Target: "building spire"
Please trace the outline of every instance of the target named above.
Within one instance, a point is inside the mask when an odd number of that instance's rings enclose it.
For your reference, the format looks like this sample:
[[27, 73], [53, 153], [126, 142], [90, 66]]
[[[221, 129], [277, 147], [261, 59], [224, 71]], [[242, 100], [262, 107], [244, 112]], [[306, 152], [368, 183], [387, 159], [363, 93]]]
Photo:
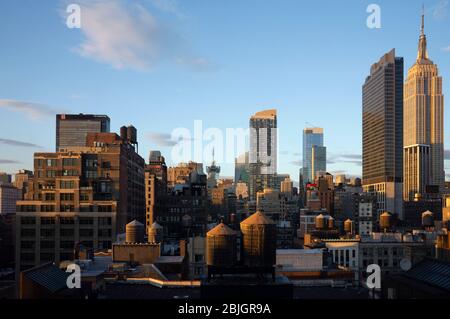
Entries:
[[424, 36], [424, 24], [425, 8], [423, 3], [422, 10], [422, 17], [421, 32], [421, 36]]
[[420, 34], [417, 61], [419, 63], [425, 61], [423, 60], [428, 60], [427, 45], [426, 36], [424, 30], [425, 10], [424, 6], [423, 5], [422, 12], [421, 32]]

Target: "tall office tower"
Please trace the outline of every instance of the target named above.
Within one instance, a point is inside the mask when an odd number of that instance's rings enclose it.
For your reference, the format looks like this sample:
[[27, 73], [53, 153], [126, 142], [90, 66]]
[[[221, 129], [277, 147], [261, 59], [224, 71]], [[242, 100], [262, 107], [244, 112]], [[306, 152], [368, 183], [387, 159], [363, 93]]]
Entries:
[[[323, 147], [323, 129], [315, 127], [316, 128], [305, 128], [303, 132], [303, 166], [302, 171], [304, 183], [309, 183], [314, 181], [314, 177], [315, 173], [313, 169], [313, 146]], [[315, 165], [318, 170], [326, 170], [326, 158], [324, 162], [321, 162], [318, 157]], [[317, 149], [316, 156], [325, 150]]]
[[395, 56], [394, 48], [371, 67], [370, 74], [366, 79], [362, 89], [363, 108], [362, 117], [363, 126], [362, 131], [363, 138], [362, 145], [363, 161], [362, 165], [363, 177], [363, 191], [377, 197], [377, 214], [387, 211], [397, 214], [401, 218], [403, 217], [402, 204], [403, 150], [403, 58]]
[[313, 182], [316, 178], [319, 172], [325, 172], [326, 170], [326, 147], [323, 146], [313, 145], [311, 149], [311, 179]]
[[156, 207], [161, 204], [161, 202], [167, 193], [167, 167], [164, 158], [159, 151], [150, 151], [149, 162], [145, 169], [145, 178], [146, 200], [146, 231], [156, 221], [155, 217]]
[[248, 184], [249, 180], [249, 152], [245, 152], [245, 153], [239, 156], [235, 159], [235, 177], [234, 179], [235, 183], [242, 182]]
[[262, 191], [266, 188], [279, 188], [279, 184], [275, 185], [277, 182], [276, 176], [277, 172], [277, 111], [274, 109], [258, 112], [250, 118], [250, 141], [249, 164], [250, 175], [249, 178], [249, 195], [251, 200], [256, 200], [256, 195], [258, 191]]
[[110, 121], [109, 117], [105, 115], [71, 114], [56, 114], [56, 151], [70, 147], [83, 147], [86, 143], [86, 138], [88, 133], [110, 133]]
[[[445, 178], [444, 167], [444, 150], [443, 146], [444, 132], [444, 98], [442, 92], [442, 79], [438, 73], [438, 67], [429, 59], [427, 51], [427, 42], [424, 30], [424, 15], [422, 15], [422, 23], [417, 56], [416, 63], [409, 69], [407, 78], [405, 82], [404, 89], [405, 104], [404, 105], [404, 137], [405, 155], [409, 152], [412, 145], [429, 145], [430, 159], [430, 168], [429, 185], [433, 185], [440, 190], [443, 190]], [[420, 176], [427, 174], [428, 168], [422, 166], [420, 167], [405, 167], [405, 174], [404, 178], [409, 179], [406, 172]], [[404, 200], [408, 201], [413, 199], [415, 190], [412, 183], [410, 188], [404, 188]], [[412, 172], [420, 169], [426, 172]], [[409, 165], [410, 161], [405, 161], [405, 165]], [[422, 197], [425, 198], [426, 193], [421, 193]]]

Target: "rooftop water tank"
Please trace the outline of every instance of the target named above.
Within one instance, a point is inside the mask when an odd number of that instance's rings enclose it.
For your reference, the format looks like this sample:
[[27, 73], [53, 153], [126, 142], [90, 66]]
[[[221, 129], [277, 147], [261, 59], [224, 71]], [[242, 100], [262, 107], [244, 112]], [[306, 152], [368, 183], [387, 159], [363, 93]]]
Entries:
[[276, 224], [269, 218], [261, 212], [258, 211], [240, 223], [241, 228], [243, 247], [243, 254], [244, 264], [250, 267], [272, 267], [276, 262]]
[[126, 225], [126, 242], [129, 243], [143, 243], [144, 241], [144, 237], [145, 229], [143, 224], [136, 220], [134, 220]]
[[237, 257], [236, 250], [236, 232], [229, 227], [223, 223], [221, 223], [215, 227], [207, 233], [206, 250], [207, 255], [206, 258], [206, 262], [208, 266], [225, 267], [231, 267], [235, 265]]

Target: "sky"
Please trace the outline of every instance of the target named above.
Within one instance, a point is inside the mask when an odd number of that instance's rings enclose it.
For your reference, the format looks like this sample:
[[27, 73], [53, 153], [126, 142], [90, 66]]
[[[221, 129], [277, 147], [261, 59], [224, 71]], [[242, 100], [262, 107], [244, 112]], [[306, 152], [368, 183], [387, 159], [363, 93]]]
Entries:
[[[186, 141], [194, 141], [194, 122], [201, 119], [203, 129], [248, 128], [250, 115], [266, 109], [278, 109], [278, 172], [290, 174], [297, 181], [302, 157], [302, 131], [304, 127], [323, 127], [328, 160], [327, 170], [334, 174], [343, 173], [354, 176], [361, 175], [361, 88], [372, 64], [392, 48], [405, 59], [405, 74], [416, 59], [422, 7], [424, 2], [426, 15], [425, 22], [429, 56], [438, 66], [444, 81], [444, 95], [450, 95], [450, 4], [448, 0], [347, 1], [243, 0], [89, 0], [5, 0], [0, 2], [1, 71], [0, 76], [0, 171], [13, 173], [20, 169], [33, 169], [33, 152], [53, 152], [55, 147], [55, 113], [107, 114], [111, 119], [111, 131], [118, 132], [121, 125], [133, 124], [138, 130], [139, 152], [146, 160], [150, 150], [161, 150], [169, 165], [175, 164], [171, 155], [174, 145], [179, 143], [170, 136], [178, 128], [186, 128], [193, 133]], [[66, 7], [73, 3], [81, 6], [81, 28], [68, 28]], [[366, 21], [370, 14], [366, 9], [372, 2], [380, 7], [381, 28], [368, 28]], [[222, 176], [234, 176], [234, 163], [218, 158]], [[445, 112], [445, 147], [450, 137], [450, 122]], [[450, 162], [446, 161], [446, 167], [450, 173]], [[204, 158], [206, 165], [212, 158]]]

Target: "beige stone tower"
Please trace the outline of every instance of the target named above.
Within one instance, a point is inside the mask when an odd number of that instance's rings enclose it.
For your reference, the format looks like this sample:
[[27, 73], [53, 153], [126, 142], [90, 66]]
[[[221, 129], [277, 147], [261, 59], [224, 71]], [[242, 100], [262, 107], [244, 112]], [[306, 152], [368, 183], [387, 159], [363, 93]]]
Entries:
[[[444, 171], [444, 149], [443, 145], [444, 133], [444, 127], [443, 123], [444, 115], [444, 98], [442, 92], [442, 79], [438, 73], [438, 67], [429, 59], [427, 51], [427, 42], [424, 30], [424, 15], [422, 15], [422, 22], [416, 63], [409, 69], [407, 78], [404, 87], [404, 145], [405, 151], [413, 145], [429, 145], [430, 151], [430, 175], [428, 179], [430, 185], [435, 185], [442, 189], [444, 185], [445, 174]], [[417, 171], [423, 169], [423, 166], [406, 167], [410, 161], [404, 161], [404, 182], [411, 178], [405, 174], [411, 174], [414, 170], [416, 176], [421, 176], [423, 172]], [[404, 200], [411, 200], [415, 190], [411, 189], [404, 184]]]

